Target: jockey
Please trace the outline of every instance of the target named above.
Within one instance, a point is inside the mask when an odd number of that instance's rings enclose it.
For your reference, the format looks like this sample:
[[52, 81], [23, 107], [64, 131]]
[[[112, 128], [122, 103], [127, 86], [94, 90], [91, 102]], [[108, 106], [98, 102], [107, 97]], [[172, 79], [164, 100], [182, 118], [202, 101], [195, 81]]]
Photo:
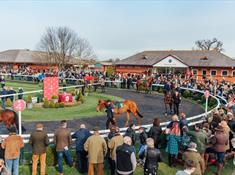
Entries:
[[113, 112], [114, 108], [110, 100], [109, 101], [108, 99], [106, 108], [107, 118], [106, 125], [106, 129], [109, 129], [110, 121], [113, 126], [115, 123], [114, 118], [113, 120], [114, 116]]

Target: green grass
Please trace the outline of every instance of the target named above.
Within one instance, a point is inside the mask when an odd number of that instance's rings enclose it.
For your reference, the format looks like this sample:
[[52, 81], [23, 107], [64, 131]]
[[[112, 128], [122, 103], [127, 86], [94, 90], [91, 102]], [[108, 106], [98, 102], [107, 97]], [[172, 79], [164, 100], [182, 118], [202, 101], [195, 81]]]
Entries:
[[73, 107], [57, 108], [40, 108], [26, 109], [26, 110], [22, 112], [22, 117], [24, 121], [41, 121], [60, 120], [64, 119], [69, 120], [78, 119], [86, 117], [93, 117], [100, 116], [104, 114], [104, 112], [97, 112], [96, 110], [96, 106], [99, 99], [109, 99], [119, 101], [124, 100], [121, 98], [112, 96], [104, 94], [98, 93], [90, 93], [86, 98], [85, 96], [85, 101], [83, 104], [74, 106]]
[[[175, 175], [175, 174], [178, 169], [182, 169], [182, 167], [174, 168], [169, 167], [166, 163], [162, 162], [158, 164], [160, 165], [159, 166], [158, 175]], [[234, 164], [233, 166], [232, 161], [228, 161], [230, 162], [227, 162], [225, 167], [222, 172], [223, 175], [232, 175], [235, 169], [234, 168]], [[67, 175], [76, 175], [74, 174], [80, 175], [76, 169], [77, 168], [71, 168], [67, 166], [64, 166], [64, 174]], [[21, 166], [20, 169], [20, 175], [30, 175], [31, 173], [31, 166]], [[47, 169], [46, 173], [49, 175], [56, 175], [57, 173], [56, 168], [54, 167], [47, 167]], [[213, 175], [214, 171], [215, 173], [216, 167], [214, 166], [209, 166], [205, 174], [203, 175]], [[143, 169], [139, 167], [138, 166], [134, 174], [135, 175], [143, 175]], [[104, 169], [104, 175], [109, 175], [109, 171], [108, 173], [107, 168], [106, 166]]]
[[6, 81], [6, 86], [13, 87], [14, 90], [17, 91], [18, 91], [18, 88], [21, 87], [25, 90], [23, 91], [31, 91], [38, 90], [42, 90], [42, 84], [37, 84], [31, 83], [21, 82], [23, 83], [16, 82]]

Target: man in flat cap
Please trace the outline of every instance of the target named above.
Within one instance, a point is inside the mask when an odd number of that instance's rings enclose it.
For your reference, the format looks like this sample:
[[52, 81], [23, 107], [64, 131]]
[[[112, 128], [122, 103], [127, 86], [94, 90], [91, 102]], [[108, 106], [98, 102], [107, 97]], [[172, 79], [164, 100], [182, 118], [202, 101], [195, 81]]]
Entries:
[[32, 154], [33, 152], [32, 159], [32, 175], [36, 175], [37, 173], [37, 169], [38, 159], [40, 162], [40, 175], [45, 175], [46, 167], [46, 149], [49, 144], [49, 139], [47, 133], [43, 131], [43, 124], [39, 123], [35, 125], [37, 126], [36, 127], [35, 131], [32, 132], [30, 136], [29, 143], [31, 144], [32, 148]]

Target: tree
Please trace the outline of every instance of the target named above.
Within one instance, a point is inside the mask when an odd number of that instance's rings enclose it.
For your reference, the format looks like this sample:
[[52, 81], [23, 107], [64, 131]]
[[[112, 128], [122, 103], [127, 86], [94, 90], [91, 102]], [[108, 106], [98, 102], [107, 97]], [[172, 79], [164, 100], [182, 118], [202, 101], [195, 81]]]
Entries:
[[76, 56], [81, 59], [95, 59], [96, 57], [95, 53], [93, 49], [88, 40], [87, 40], [83, 38], [79, 38], [78, 41], [78, 45], [77, 49], [76, 53], [77, 52]]
[[79, 40], [78, 35], [74, 31], [67, 27], [59, 27], [53, 28], [55, 27], [49, 27], [42, 36], [39, 45], [39, 49], [47, 53], [47, 56], [50, 63], [56, 64], [60, 67], [64, 67], [66, 64], [73, 56], [76, 52], [76, 50], [78, 47]]
[[223, 51], [224, 50], [223, 47], [223, 42], [219, 41], [217, 38], [213, 38], [211, 41], [210, 39], [198, 40], [196, 41], [195, 44], [197, 48], [197, 49], [202, 50], [215, 50], [219, 52]]

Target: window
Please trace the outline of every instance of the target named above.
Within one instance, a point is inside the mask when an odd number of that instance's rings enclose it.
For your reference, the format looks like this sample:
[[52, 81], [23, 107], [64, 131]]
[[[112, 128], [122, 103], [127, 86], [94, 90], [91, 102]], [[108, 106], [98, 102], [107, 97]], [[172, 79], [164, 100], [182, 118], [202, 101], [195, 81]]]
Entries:
[[222, 74], [221, 72], [222, 76], [227, 76], [228, 75], [228, 71], [226, 70], [222, 70]]
[[211, 76], [216, 76], [217, 75], [217, 71], [215, 70], [211, 70]]
[[193, 75], [197, 75], [198, 74], [198, 70], [197, 69], [193, 69]]
[[233, 77], [235, 77], [235, 71], [233, 71], [232, 74]]

